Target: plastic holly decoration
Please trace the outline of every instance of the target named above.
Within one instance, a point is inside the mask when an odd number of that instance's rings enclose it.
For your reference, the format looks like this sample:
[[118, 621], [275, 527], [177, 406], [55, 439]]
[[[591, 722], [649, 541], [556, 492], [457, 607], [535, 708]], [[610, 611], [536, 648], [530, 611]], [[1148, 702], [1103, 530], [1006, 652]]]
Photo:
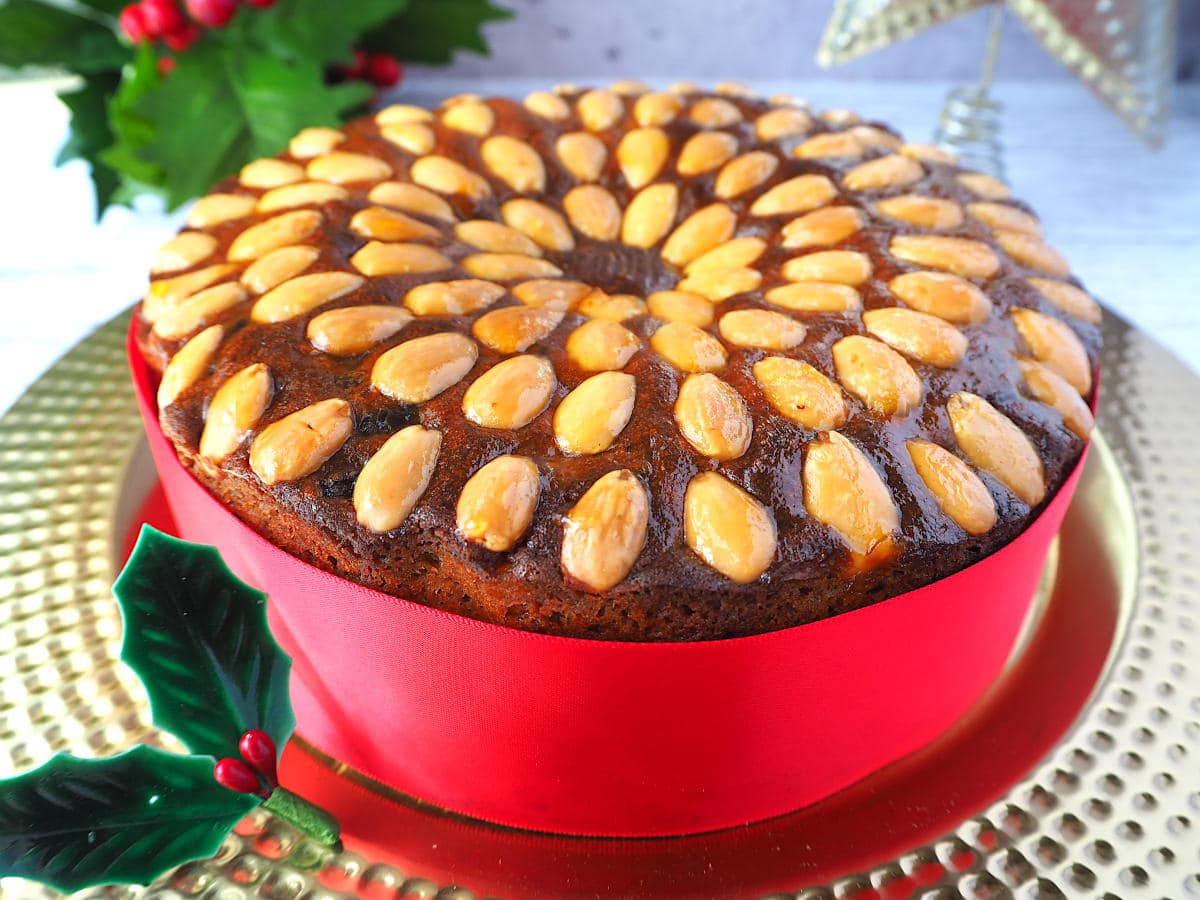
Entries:
[[105, 883], [148, 883], [163, 871], [189, 860], [211, 856], [238, 821], [259, 805], [325, 845], [338, 846], [338, 825], [329, 815], [278, 784], [277, 753], [295, 727], [287, 685], [291, 662], [270, 637], [265, 615], [265, 596], [232, 575], [214, 548], [178, 540], [146, 526], [114, 588], [125, 621], [121, 658], [144, 681], [155, 726], [178, 737], [191, 753], [183, 756], [144, 746], [104, 759], [84, 759], [59, 754], [37, 769], [0, 783], [0, 874], [32, 878], [67, 892]]

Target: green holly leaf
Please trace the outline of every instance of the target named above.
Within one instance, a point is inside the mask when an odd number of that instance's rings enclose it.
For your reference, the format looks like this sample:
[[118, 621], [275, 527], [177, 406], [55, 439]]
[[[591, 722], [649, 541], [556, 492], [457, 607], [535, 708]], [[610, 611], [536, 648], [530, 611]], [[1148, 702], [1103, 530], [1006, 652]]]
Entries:
[[56, 160], [56, 164], [60, 165], [72, 159], [81, 159], [89, 164], [96, 197], [97, 217], [112, 200], [121, 180], [119, 173], [101, 159], [101, 153], [113, 144], [115, 138], [109, 123], [106, 100], [116, 91], [120, 81], [119, 74], [105, 72], [84, 77], [81, 84], [77, 89], [60, 93], [59, 98], [70, 111], [70, 133]]
[[163, 183], [164, 175], [162, 167], [142, 157], [142, 150], [158, 133], [158, 124], [139, 109], [145, 98], [157, 89], [162, 79], [157, 69], [157, 55], [149, 45], [142, 45], [131, 62], [125, 66], [117, 92], [110, 98], [107, 108], [109, 126], [115, 142], [99, 154], [100, 161], [121, 175], [122, 186], [128, 183], [156, 188]]
[[288, 0], [256, 14], [240, 16], [236, 23], [246, 29], [246, 40], [258, 45], [270, 55], [289, 61], [348, 62], [363, 33], [390, 21], [409, 6], [411, 0], [357, 0], [353, 3], [338, 4], [322, 0]]
[[485, 0], [412, 0], [405, 11], [371, 33], [363, 44], [370, 50], [390, 53], [402, 59], [416, 62], [442, 64], [450, 62], [456, 49], [466, 49], [482, 54], [488, 54], [488, 46], [482, 34], [482, 26], [489, 21], [503, 20], [512, 17], [512, 11]]
[[144, 525], [138, 542], [113, 588], [122, 609], [124, 629], [121, 657], [140, 677], [149, 695], [153, 724], [176, 735], [192, 752], [217, 757], [236, 756], [239, 737], [249, 729], [262, 729], [282, 748], [295, 726], [288, 690], [290, 660], [278, 647], [267, 628], [265, 595], [242, 582], [229, 570], [214, 547], [184, 542]]
[[214, 782], [212, 758], [172, 754], [143, 745], [107, 759], [82, 759], [66, 755], [57, 755], [36, 770], [0, 782], [0, 875], [32, 878], [65, 892], [108, 883], [147, 883], [163, 872], [185, 862], [214, 855], [232, 827], [260, 802], [257, 797], [230, 792]]
[[29, 0], [8, 0], [0, 6], [0, 65], [15, 68], [27, 66], [44, 66], [63, 67], [70, 71], [84, 73], [118, 70], [130, 56], [130, 50], [117, 39], [114, 18], [84, 6], [68, 7]]

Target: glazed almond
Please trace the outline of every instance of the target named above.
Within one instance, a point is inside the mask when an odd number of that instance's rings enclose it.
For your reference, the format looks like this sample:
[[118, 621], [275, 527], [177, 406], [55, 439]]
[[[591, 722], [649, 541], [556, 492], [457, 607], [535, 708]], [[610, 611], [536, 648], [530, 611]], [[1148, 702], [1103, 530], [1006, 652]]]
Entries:
[[510, 306], [488, 312], [476, 320], [472, 327], [472, 333], [480, 342], [498, 352], [506, 354], [522, 352], [549, 335], [562, 321], [564, 313], [553, 309], [539, 309], [523, 306]]
[[363, 154], [334, 151], [312, 159], [307, 166], [307, 175], [310, 179], [340, 184], [381, 181], [392, 176], [392, 168], [382, 160]]
[[532, 521], [540, 493], [540, 480], [536, 464], [526, 456], [502, 455], [488, 462], [472, 475], [463, 487], [456, 508], [457, 529], [464, 539], [494, 552], [503, 552], [512, 548], [528, 529]]
[[410, 213], [451, 222], [455, 221], [457, 217], [452, 208], [444, 199], [433, 192], [415, 184], [404, 182], [389, 181], [379, 184], [372, 188], [368, 195], [370, 202], [384, 206], [394, 207]]
[[240, 284], [230, 282], [209, 287], [194, 294], [160, 316], [153, 325], [153, 333], [166, 340], [175, 340], [185, 337], [195, 331], [210, 324], [226, 312], [247, 299], [247, 293]]
[[1024, 232], [996, 229], [993, 233], [998, 243], [1009, 256], [1023, 266], [1054, 277], [1065, 278], [1071, 275], [1070, 267], [1064, 257], [1038, 237]]
[[256, 259], [277, 248], [297, 243], [312, 235], [324, 222], [322, 214], [312, 210], [297, 210], [281, 214], [249, 227], [236, 237], [230, 246], [227, 255], [229, 260], [242, 262]]
[[732, 125], [742, 120], [742, 114], [734, 104], [725, 99], [708, 97], [697, 101], [688, 111], [688, 118], [706, 128], [720, 128]]
[[317, 470], [339, 449], [352, 432], [353, 424], [349, 403], [339, 398], [332, 398], [309, 405], [269, 425], [259, 433], [251, 445], [249, 460], [251, 468], [266, 485], [297, 480]]
[[588, 590], [595, 592], [607, 591], [621, 582], [631, 570], [645, 543], [649, 517], [649, 501], [647, 493], [639, 479], [626, 469], [609, 472], [602, 476], [583, 494], [565, 518], [561, 555], [561, 565], [564, 572]]
[[177, 235], [159, 248], [151, 268], [151, 274], [159, 274], [189, 268], [210, 257], [215, 251], [218, 241], [206, 233], [185, 231]]
[[619, 96], [612, 92], [604, 90], [590, 90], [577, 100], [576, 111], [580, 119], [588, 130], [594, 132], [607, 130], [617, 124], [624, 113], [624, 106]]
[[925, 174], [924, 170], [918, 162], [904, 155], [894, 154], [874, 159], [859, 165], [847, 172], [843, 179], [843, 185], [848, 189], [853, 191], [876, 190], [909, 186], [923, 178]]
[[676, 285], [679, 292], [697, 294], [715, 303], [736, 295], [756, 290], [761, 283], [762, 275], [758, 270], [750, 268], [712, 269], [705, 268], [688, 275]]
[[460, 262], [462, 266], [469, 274], [485, 280], [506, 281], [555, 277], [562, 274], [562, 270], [548, 260], [516, 253], [479, 253], [468, 256]]
[[622, 242], [631, 246], [646, 248], [652, 247], [664, 237], [674, 222], [678, 203], [678, 189], [674, 184], [662, 183], [645, 187], [628, 202], [622, 223], [621, 234]]
[[741, 268], [750, 266], [760, 258], [768, 246], [762, 238], [753, 237], [731, 239], [701, 254], [686, 265], [685, 272], [690, 275], [704, 270]]
[[888, 286], [890, 291], [908, 306], [918, 311], [936, 316], [946, 321], [959, 324], [976, 324], [986, 321], [991, 313], [992, 303], [981, 290], [962, 277], [948, 273], [919, 271], [903, 274], [892, 279]]
[[873, 272], [870, 258], [865, 254], [857, 251], [835, 250], [827, 250], [811, 253], [790, 259], [782, 266], [781, 273], [787, 280], [795, 282], [811, 281], [842, 284], [856, 287], [867, 281]]
[[704, 372], [713, 371], [724, 366], [727, 360], [726, 351], [719, 341], [710, 334], [695, 326], [680, 322], [669, 322], [658, 329], [650, 339], [652, 348], [677, 369], [684, 372]]
[[640, 126], [659, 126], [668, 124], [676, 118], [682, 109], [682, 105], [677, 96], [664, 92], [643, 93], [634, 104], [633, 112], [634, 118]]
[[505, 294], [505, 288], [490, 281], [471, 279], [453, 281], [426, 283], [413, 288], [405, 295], [405, 304], [416, 316], [456, 315], [468, 315], [487, 308]]
[[462, 195], [474, 201], [478, 201], [491, 195], [491, 189], [486, 179], [457, 162], [446, 157], [438, 155], [429, 155], [416, 160], [412, 165], [409, 173], [412, 181], [421, 186], [441, 194], [452, 195]]
[[861, 297], [856, 289], [848, 285], [824, 282], [798, 282], [770, 289], [765, 294], [766, 301], [784, 308], [798, 311], [819, 312], [851, 312], [861, 309], [862, 305]]
[[847, 390], [854, 394], [868, 407], [876, 412], [891, 416], [904, 415], [920, 404], [922, 393], [922, 382], [904, 358], [882, 342], [858, 335], [850, 335], [839, 340], [833, 345], [832, 352], [838, 379]]
[[350, 230], [360, 236], [381, 241], [403, 241], [439, 239], [442, 233], [436, 228], [402, 213], [380, 207], [368, 207], [357, 212], [350, 220]]
[[372, 385], [386, 396], [408, 403], [421, 403], [431, 399], [460, 381], [473, 367], [478, 356], [478, 348], [472, 340], [463, 335], [450, 332], [442, 332], [406, 341], [380, 355], [374, 364], [371, 375]]
[[886, 343], [894, 349], [920, 362], [942, 368], [952, 367], [961, 361], [967, 349], [967, 339], [958, 329], [939, 318], [922, 312], [893, 307], [870, 310], [863, 313], [863, 323], [870, 334]]
[[807, 212], [827, 204], [837, 196], [837, 189], [826, 176], [809, 174], [797, 176], [777, 184], [761, 195], [752, 205], [750, 209], [751, 215], [763, 217]]
[[286, 321], [305, 314], [330, 301], [357, 289], [364, 283], [364, 279], [356, 274], [345, 272], [324, 272], [308, 275], [302, 275], [281, 284], [264, 294], [251, 308], [251, 318], [254, 322], [267, 323]]
[[575, 187], [563, 197], [563, 209], [571, 223], [578, 231], [588, 237], [601, 241], [615, 241], [620, 233], [622, 214], [619, 204], [610, 192], [601, 187], [589, 184]]
[[703, 132], [693, 136], [686, 142], [681, 150], [676, 168], [679, 174], [686, 177], [694, 177], [717, 169], [733, 157], [737, 150], [737, 140], [730, 134], [723, 132]]
[[682, 267], [706, 252], [729, 240], [732, 236], [736, 223], [736, 216], [728, 206], [722, 203], [713, 203], [699, 210], [687, 218], [675, 229], [662, 248], [662, 257], [674, 265]]
[[236, 451], [269, 406], [274, 392], [272, 377], [266, 364], [256, 363], [242, 369], [226, 380], [215, 393], [209, 403], [199, 444], [199, 455], [218, 464]]
[[594, 182], [603, 170], [607, 157], [607, 148], [598, 138], [585, 132], [573, 132], [560, 136], [555, 144], [555, 151], [561, 163], [576, 180], [583, 182]]
[[364, 465], [355, 483], [353, 500], [357, 521], [367, 529], [380, 533], [392, 530], [404, 522], [427, 489], [435, 468], [440, 451], [442, 438], [440, 432], [413, 425], [404, 428], [389, 438]]
[[390, 143], [415, 156], [423, 156], [433, 150], [436, 145], [436, 135], [434, 131], [429, 125], [422, 122], [408, 122], [398, 124], [382, 126], [380, 130], [381, 136]]
[[951, 396], [946, 406], [952, 428], [959, 445], [969, 460], [980, 469], [989, 473], [1028, 505], [1035, 506], [1044, 498], [1046, 489], [1042, 462], [1028, 437], [1011, 420], [982, 398], [972, 393], [961, 391]]
[[847, 411], [841, 390], [825, 375], [808, 363], [789, 358], [774, 356], [758, 361], [753, 368], [754, 376], [767, 399], [779, 413], [794, 422], [814, 431], [827, 431], [841, 426], [846, 421]]
[[484, 137], [492, 131], [495, 121], [495, 116], [491, 108], [481, 101], [472, 99], [450, 105], [442, 114], [442, 121], [447, 127], [479, 137]]
[[804, 505], [812, 517], [835, 530], [852, 553], [854, 569], [869, 569], [896, 555], [896, 538], [900, 525], [899, 511], [882, 477], [868, 458], [856, 445], [836, 431], [831, 431], [808, 445], [803, 468]]
[[684, 507], [685, 538], [688, 545], [705, 563], [732, 581], [745, 584], [757, 580], [774, 560], [777, 544], [776, 527], [770, 513], [752, 496], [717, 472], [710, 471], [696, 475], [689, 484], [685, 494]]
[[1090, 392], [1092, 384], [1091, 363], [1081, 342], [1069, 326], [1057, 319], [1029, 309], [1015, 308], [1010, 314], [1017, 331], [1034, 358], [1060, 375], [1078, 392], [1085, 395]]
[[187, 225], [194, 228], [206, 228], [249, 216], [255, 211], [257, 204], [256, 198], [251, 196], [223, 193], [215, 193], [198, 199], [186, 216]]
[[759, 141], [773, 141], [800, 136], [812, 128], [812, 119], [804, 110], [793, 108], [780, 108], [764, 113], [755, 120], [755, 130]]
[[561, 401], [554, 415], [553, 426], [557, 445], [564, 453], [579, 454], [594, 454], [606, 451], [628, 423], [633, 411], [636, 397], [636, 381], [632, 375], [607, 370], [585, 379]]
[[1086, 403], [1069, 383], [1049, 367], [1031, 360], [1021, 358], [1018, 362], [1028, 391], [1035, 399], [1054, 408], [1062, 416], [1064, 425], [1084, 441], [1088, 439], [1094, 427], [1094, 418]]
[[547, 359], [531, 355], [520, 355], [503, 360], [477, 378], [466, 391], [462, 404], [463, 412], [469, 420], [484, 427], [515, 430], [525, 426], [545, 409], [557, 384], [554, 370]]
[[943, 513], [970, 535], [983, 535], [994, 526], [997, 516], [994, 501], [985, 485], [963, 461], [941, 446], [922, 440], [908, 440], [906, 447], [917, 473], [935, 499]]
[[999, 271], [1000, 263], [995, 253], [987, 244], [967, 238], [927, 235], [897, 235], [890, 241], [889, 252], [895, 257], [914, 264], [942, 270], [965, 277], [980, 278], [990, 278]]
[[1099, 304], [1083, 290], [1065, 282], [1042, 278], [1031, 277], [1025, 280], [1048, 302], [1066, 314], [1093, 324], [1101, 324], [1102, 314]]
[[775, 155], [764, 151], [751, 151], [736, 158], [725, 164], [716, 177], [713, 190], [716, 196], [725, 199], [735, 198], [757, 187], [772, 176], [778, 167], [779, 161]]
[[782, 232], [783, 237], [782, 246], [788, 248], [804, 248], [818, 246], [828, 246], [840, 243], [857, 233], [867, 223], [863, 212], [854, 206], [833, 206], [815, 210], [792, 220], [783, 227]]
[[946, 230], [959, 227], [964, 219], [962, 208], [956, 201], [922, 195], [908, 194], [879, 200], [875, 205], [877, 210], [887, 216], [921, 228], [933, 230]]
[[300, 181], [304, 178], [304, 169], [298, 165], [274, 158], [261, 158], [246, 164], [239, 173], [239, 183], [246, 187], [264, 189], [274, 188]]
[[1017, 207], [1006, 204], [982, 201], [969, 204], [967, 208], [971, 215], [991, 228], [1024, 233], [1040, 239], [1042, 233], [1041, 223], [1035, 217]]
[[622, 322], [648, 313], [647, 304], [638, 296], [626, 294], [608, 294], [599, 290], [593, 290], [579, 302], [577, 309], [580, 314], [593, 318], [614, 322]]
[[652, 182], [662, 169], [670, 150], [670, 143], [666, 133], [659, 127], [644, 127], [629, 131], [623, 136], [616, 149], [617, 161], [628, 185], [636, 190]]
[[501, 208], [501, 216], [506, 224], [525, 234], [543, 248], [557, 252], [566, 252], [574, 248], [574, 239], [565, 220], [556, 210], [536, 201], [520, 198], [505, 203]]
[[368, 350], [402, 330], [412, 319], [412, 315], [403, 308], [381, 305], [362, 305], [331, 310], [313, 317], [307, 326], [306, 335], [310, 343], [319, 350], [334, 355], [354, 355]]
[[974, 194], [982, 199], [995, 201], [1008, 199], [1010, 195], [1009, 188], [1001, 181], [993, 176], [977, 172], [965, 172], [956, 176], [958, 182]]
[[309, 159], [329, 152], [345, 141], [345, 135], [336, 129], [324, 127], [311, 127], [300, 130], [289, 142], [288, 151], [295, 159]]
[[791, 317], [775, 312], [758, 309], [742, 309], [726, 313], [719, 322], [719, 330], [723, 338], [732, 345], [742, 347], [777, 351], [791, 349], [803, 342], [806, 331], [805, 326]]
[[224, 337], [224, 329], [219, 325], [213, 325], [198, 333], [176, 352], [164, 369], [157, 393], [157, 404], [161, 409], [172, 403], [207, 371], [216, 352]]
[[735, 389], [712, 374], [690, 374], [680, 387], [674, 410], [675, 420], [682, 435], [698, 452], [711, 459], [732, 460], [741, 456], [747, 451], [753, 430], [752, 418], [745, 401]]
[[651, 294], [647, 299], [648, 310], [651, 315], [666, 322], [682, 322], [704, 329], [713, 323], [715, 305], [702, 295], [679, 291], [659, 291]]
[[349, 195], [348, 191], [340, 186], [324, 182], [305, 181], [276, 188], [263, 194], [258, 202], [257, 211], [263, 213], [305, 206], [317, 206], [327, 203], [346, 199]]
[[556, 121], [563, 119], [570, 115], [570, 107], [560, 96], [548, 91], [537, 91], [531, 93], [524, 98], [523, 105], [533, 113], [549, 120]]
[[431, 247], [413, 243], [386, 243], [378, 241], [370, 241], [350, 257], [350, 263], [362, 274], [373, 277], [379, 276], [437, 272], [451, 268], [453, 264], [445, 255]]
[[618, 323], [601, 319], [593, 319], [584, 323], [574, 330], [568, 338], [565, 347], [568, 357], [584, 371], [605, 371], [623, 368], [640, 348], [641, 343], [637, 336]]
[[506, 135], [498, 135], [487, 139], [482, 144], [480, 150], [485, 165], [498, 177], [519, 193], [540, 193], [545, 188], [545, 168], [541, 156], [528, 143]]
[[803, 159], [854, 159], [862, 156], [865, 148], [859, 139], [849, 132], [830, 132], [815, 135], [794, 148], [793, 155]]
[[182, 301], [233, 273], [238, 268], [231, 264], [215, 264], [195, 271], [167, 278], [157, 279], [150, 284], [141, 306], [141, 315], [147, 322], [154, 324], [162, 315], [179, 306]]
[[377, 125], [382, 126], [414, 122], [432, 121], [433, 113], [424, 107], [408, 104], [394, 104], [388, 106], [376, 113], [374, 120]]
[[533, 240], [521, 232], [506, 225], [488, 220], [476, 220], [459, 222], [454, 229], [455, 236], [461, 241], [477, 249], [491, 253], [507, 253], [538, 257], [542, 256], [542, 250]]

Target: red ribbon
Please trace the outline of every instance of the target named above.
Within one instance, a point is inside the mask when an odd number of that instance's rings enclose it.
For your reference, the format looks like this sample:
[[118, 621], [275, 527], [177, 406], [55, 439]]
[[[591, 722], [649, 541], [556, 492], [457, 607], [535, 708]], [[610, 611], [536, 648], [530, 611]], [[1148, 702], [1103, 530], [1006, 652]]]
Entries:
[[293, 660], [292, 695], [300, 734], [321, 750], [380, 782], [448, 810], [504, 825], [567, 834], [640, 837], [708, 831], [778, 816], [818, 801], [930, 742], [959, 718], [1000, 672], [1012, 648], [1082, 468], [1082, 461], [1040, 516], [1018, 539], [976, 564], [925, 588], [837, 617], [773, 633], [721, 641], [635, 644], [543, 636], [467, 619], [364, 588], [292, 558], [242, 523], [187, 472], [158, 426], [151, 375], [130, 332], [128, 352], [152, 454], [181, 538], [216, 545], [238, 576], [269, 592], [271, 629]]

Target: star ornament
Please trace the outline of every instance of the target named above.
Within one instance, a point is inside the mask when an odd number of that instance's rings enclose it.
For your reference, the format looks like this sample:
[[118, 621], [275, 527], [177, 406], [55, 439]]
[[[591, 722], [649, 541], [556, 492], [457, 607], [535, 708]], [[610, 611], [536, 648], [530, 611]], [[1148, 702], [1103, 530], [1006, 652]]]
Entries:
[[1165, 128], [1174, 57], [1177, 0], [837, 0], [817, 54], [821, 66], [833, 66], [910, 37], [972, 10], [1001, 2], [1028, 27], [1048, 51], [1095, 92], [1129, 128], [1151, 146], [1160, 146]]

